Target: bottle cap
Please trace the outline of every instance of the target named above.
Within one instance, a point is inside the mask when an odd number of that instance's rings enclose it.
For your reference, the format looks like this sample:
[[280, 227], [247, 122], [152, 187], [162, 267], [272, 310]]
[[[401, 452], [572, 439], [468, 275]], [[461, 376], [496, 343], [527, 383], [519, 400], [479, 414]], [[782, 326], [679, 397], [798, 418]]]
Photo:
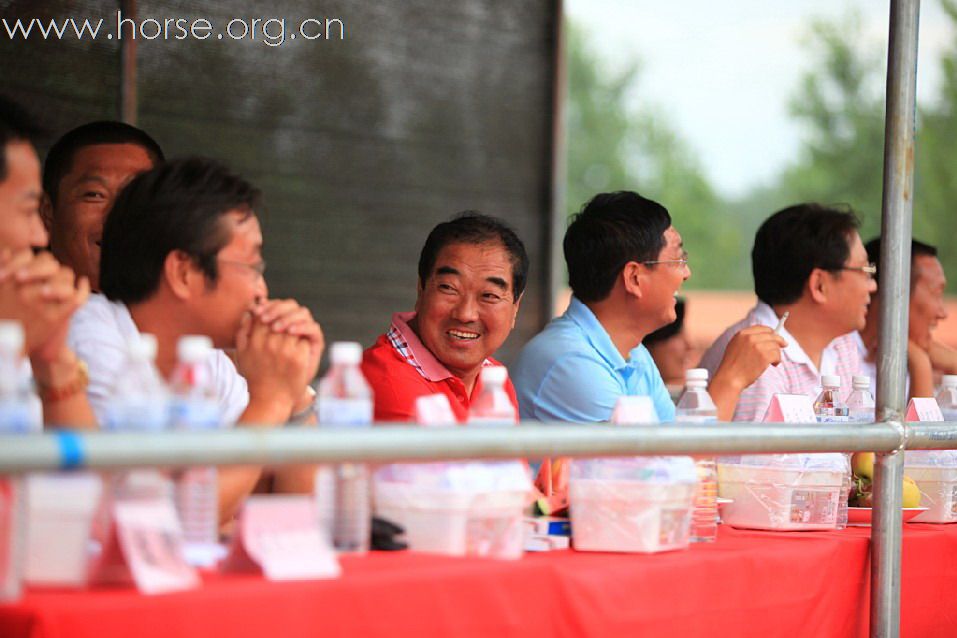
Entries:
[[157, 341], [155, 335], [144, 333], [132, 338], [128, 343], [128, 350], [130, 358], [139, 361], [155, 361], [157, 350]]
[[15, 321], [0, 321], [0, 352], [19, 356], [23, 348], [24, 342], [24, 334], [23, 329], [20, 323]]
[[941, 382], [943, 386], [948, 387], [957, 387], [957, 375], [943, 375]]
[[496, 366], [491, 366], [483, 367], [480, 374], [483, 385], [504, 385], [504, 384], [508, 377], [507, 369], [503, 366]]
[[852, 385], [854, 389], [869, 389], [871, 381], [870, 377], [865, 375], [854, 375], [852, 378]]
[[685, 381], [707, 381], [709, 377], [709, 373], [707, 369], [703, 368], [693, 368], [695, 369], [690, 369], [685, 372]]
[[177, 357], [180, 362], [192, 364], [200, 363], [206, 360], [213, 348], [212, 340], [208, 336], [200, 335], [185, 335], [180, 337], [177, 343]]
[[356, 342], [334, 342], [330, 349], [330, 360], [333, 365], [339, 364], [346, 365], [357, 365], [361, 362], [362, 356], [362, 348], [360, 344]]
[[840, 376], [836, 375], [823, 375], [821, 379], [822, 386], [829, 387], [841, 387], [841, 380]]

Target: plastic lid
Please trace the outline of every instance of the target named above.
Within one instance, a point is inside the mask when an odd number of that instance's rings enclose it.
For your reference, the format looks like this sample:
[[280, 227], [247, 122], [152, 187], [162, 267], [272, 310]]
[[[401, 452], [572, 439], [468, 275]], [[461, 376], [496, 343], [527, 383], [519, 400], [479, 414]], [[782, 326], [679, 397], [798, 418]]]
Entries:
[[362, 356], [362, 346], [357, 342], [336, 342], [332, 344], [330, 351], [330, 360], [332, 364], [353, 365], [357, 365], [361, 362]]
[[7, 353], [19, 355], [24, 346], [24, 334], [23, 329], [20, 323], [15, 321], [0, 321], [0, 351]]
[[852, 378], [852, 385], [854, 389], [869, 389], [871, 381], [870, 377], [865, 375], [854, 375]]
[[840, 376], [836, 375], [823, 375], [821, 379], [822, 386], [829, 387], [841, 387], [841, 380]]
[[132, 338], [128, 343], [128, 348], [129, 356], [133, 359], [141, 361], [151, 361], [155, 360], [157, 351], [157, 341], [155, 335], [144, 333]]
[[503, 366], [487, 366], [482, 368], [481, 373], [480, 372], [482, 383], [485, 385], [504, 385], [504, 384], [508, 377], [507, 369]]
[[948, 387], [957, 387], [957, 375], [943, 375], [941, 382], [943, 386]]
[[704, 368], [693, 368], [695, 369], [690, 369], [685, 372], [685, 381], [707, 381], [709, 376], [708, 370]]
[[177, 341], [177, 357], [180, 362], [189, 363], [200, 363], [206, 360], [213, 347], [212, 341], [209, 337], [202, 335], [184, 335]]

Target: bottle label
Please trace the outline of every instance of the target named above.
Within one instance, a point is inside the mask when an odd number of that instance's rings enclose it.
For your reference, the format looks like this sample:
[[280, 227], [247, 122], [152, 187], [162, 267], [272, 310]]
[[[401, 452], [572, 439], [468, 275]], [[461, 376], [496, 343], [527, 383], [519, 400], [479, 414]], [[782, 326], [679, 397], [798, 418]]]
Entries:
[[822, 423], [844, 423], [849, 422], [849, 417], [846, 415], [817, 415], [817, 422]]
[[676, 416], [676, 422], [683, 423], [714, 423], [718, 421], [717, 417], [713, 415], [680, 414]]
[[218, 403], [212, 400], [182, 399], [173, 401], [170, 408], [172, 421], [175, 427], [182, 429], [214, 429], [220, 426], [221, 416]]
[[318, 419], [321, 426], [338, 426], [343, 427], [369, 425], [373, 419], [373, 403], [367, 399], [320, 398], [318, 402]]
[[833, 490], [812, 489], [794, 490], [791, 496], [790, 523], [816, 524], [827, 524], [836, 522], [838, 492]]

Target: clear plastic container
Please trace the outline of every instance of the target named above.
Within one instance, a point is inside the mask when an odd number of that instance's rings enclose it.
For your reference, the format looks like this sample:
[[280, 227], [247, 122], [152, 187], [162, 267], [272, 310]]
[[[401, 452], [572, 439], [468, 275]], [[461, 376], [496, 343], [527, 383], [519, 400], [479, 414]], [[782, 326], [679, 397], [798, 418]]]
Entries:
[[[207, 336], [185, 335], [179, 339], [177, 346], [177, 362], [170, 379], [172, 425], [175, 429], [187, 431], [210, 431], [220, 427], [222, 417], [208, 362], [214, 354], [212, 342]], [[175, 475], [175, 497], [177, 510], [183, 530], [185, 558], [190, 564], [201, 567], [210, 567], [225, 554], [219, 543], [218, 474], [216, 466], [190, 467]]]
[[928, 510], [917, 515], [913, 520], [917, 522], [940, 523], [950, 523], [957, 522], [957, 450], [906, 450], [905, 456], [904, 474], [916, 482], [921, 494], [919, 506], [928, 508]]
[[[322, 466], [317, 470], [315, 486], [320, 528], [337, 551], [361, 553], [368, 551], [371, 531], [371, 511], [369, 469], [364, 463], [345, 463], [334, 466]], [[373, 397], [371, 388], [362, 374], [360, 367], [362, 352], [361, 345], [353, 342], [336, 342], [330, 348], [331, 368], [319, 383], [317, 403], [319, 427], [340, 428], [370, 427], [373, 417]]]
[[492, 465], [480, 462], [387, 465], [378, 470], [375, 477], [375, 508], [378, 515], [405, 528], [405, 538], [411, 550], [459, 556], [470, 556], [500, 559], [517, 559], [523, 555], [523, 514], [531, 488], [530, 474], [524, 464], [514, 461]]
[[[713, 457], [695, 459], [698, 478], [694, 499], [694, 510], [692, 515], [691, 536], [692, 542], [712, 542], [716, 540], [718, 515], [717, 504], [717, 478], [715, 461]], [[687, 423], [712, 423], [717, 421], [717, 409], [707, 390], [708, 376], [708, 369], [692, 369], [687, 371], [685, 388], [677, 404], [675, 421]]]
[[722, 521], [736, 527], [771, 530], [824, 530], [837, 528], [838, 504], [846, 472], [846, 460], [841, 453], [748, 455], [730, 463], [719, 460], [718, 469], [719, 496], [733, 500], [724, 506]]
[[690, 541], [693, 499], [698, 479], [696, 467], [690, 457], [625, 457], [598, 459], [575, 459], [571, 462], [569, 486], [572, 541], [576, 551], [610, 551], [652, 553], [686, 548]]

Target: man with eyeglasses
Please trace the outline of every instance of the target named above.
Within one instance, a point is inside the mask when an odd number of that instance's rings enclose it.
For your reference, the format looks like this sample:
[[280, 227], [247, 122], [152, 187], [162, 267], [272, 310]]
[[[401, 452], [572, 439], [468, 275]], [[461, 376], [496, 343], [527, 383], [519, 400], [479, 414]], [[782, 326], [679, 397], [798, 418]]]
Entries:
[[[912, 239], [910, 260], [911, 264], [908, 339], [908, 397], [934, 396], [934, 367], [947, 374], [952, 374], [954, 370], [951, 360], [951, 350], [933, 340], [932, 333], [938, 322], [948, 317], [944, 302], [946, 278], [943, 268], [937, 257], [937, 247]], [[869, 307], [865, 327], [855, 335], [862, 361], [861, 373], [872, 377], [872, 390], [876, 385], [876, 360], [880, 306], [880, 271], [874, 273], [878, 283], [878, 291]], [[865, 245], [869, 260], [879, 268], [881, 239], [878, 235]]]
[[786, 312], [789, 316], [779, 332], [787, 342], [780, 365], [768, 369], [741, 394], [733, 416], [736, 421], [762, 421], [773, 395], [783, 393], [815, 396], [820, 392], [822, 375], [839, 375], [846, 394], [851, 387], [852, 376], [861, 372], [861, 357], [853, 333], [864, 328], [871, 296], [876, 291], [876, 268], [871, 264], [858, 232], [859, 221], [852, 212], [806, 202], [786, 208], [769, 217], [757, 231], [752, 252], [752, 267], [758, 303], [743, 320], [728, 328], [703, 356], [700, 366], [713, 370], [717, 368], [731, 336], [743, 328], [757, 325], [778, 326]]
[[[650, 395], [660, 421], [674, 421], [675, 409], [657, 366], [641, 342], [645, 336], [676, 319], [675, 294], [691, 273], [681, 237], [664, 207], [631, 191], [597, 194], [572, 221], [565, 235], [563, 245], [573, 297], [565, 314], [555, 319], [525, 346], [512, 370], [523, 418], [544, 421], [592, 422], [608, 421], [619, 398], [626, 395]], [[729, 420], [740, 392], [769, 366], [778, 362], [783, 341], [769, 328], [757, 326], [745, 329], [731, 340], [725, 358], [713, 375], [709, 388], [722, 420]]]
[[[261, 251], [263, 240], [257, 215], [260, 198], [258, 189], [217, 162], [199, 157], [168, 162], [135, 176], [119, 193], [104, 225], [99, 274], [101, 295], [94, 295], [73, 317], [68, 341], [89, 366], [89, 398], [97, 413], [103, 413], [126, 358], [126, 342], [142, 332], [157, 336], [157, 366], [166, 378], [176, 364], [178, 338], [191, 334], [208, 336], [216, 349], [206, 362], [225, 425], [271, 427], [311, 416], [312, 392], [308, 385], [316, 373], [323, 346], [322, 332], [308, 310], [291, 300], [269, 300]], [[220, 521], [229, 521], [244, 498], [264, 476], [263, 467], [221, 468], [220, 475]], [[314, 469], [288, 466], [271, 475], [274, 491], [311, 492]], [[235, 348], [234, 361], [222, 351]]]

